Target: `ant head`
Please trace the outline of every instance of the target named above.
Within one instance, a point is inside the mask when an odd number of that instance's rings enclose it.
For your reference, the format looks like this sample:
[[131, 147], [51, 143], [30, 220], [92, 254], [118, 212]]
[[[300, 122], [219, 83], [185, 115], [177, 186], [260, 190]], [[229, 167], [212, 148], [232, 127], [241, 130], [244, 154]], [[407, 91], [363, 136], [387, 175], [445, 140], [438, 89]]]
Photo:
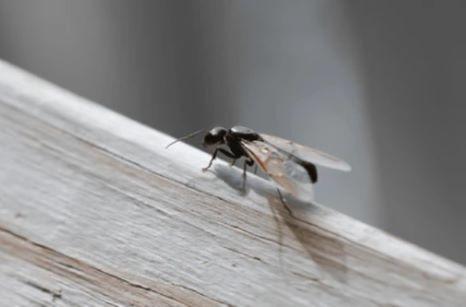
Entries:
[[224, 137], [227, 133], [228, 130], [222, 127], [216, 127], [212, 129], [204, 136], [203, 145], [206, 146], [219, 145], [224, 144]]

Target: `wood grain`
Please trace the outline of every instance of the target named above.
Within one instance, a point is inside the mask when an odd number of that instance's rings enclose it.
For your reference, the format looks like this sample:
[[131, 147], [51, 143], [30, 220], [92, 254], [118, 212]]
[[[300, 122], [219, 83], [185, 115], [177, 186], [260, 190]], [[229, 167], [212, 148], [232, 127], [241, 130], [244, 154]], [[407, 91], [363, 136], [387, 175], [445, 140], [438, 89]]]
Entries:
[[271, 183], [252, 175], [248, 176], [247, 193], [241, 192], [241, 175], [239, 170], [218, 161], [209, 173], [200, 172], [210, 159], [208, 155], [185, 144], [164, 149], [172, 138], [48, 83], [6, 63], [0, 63], [0, 166], [0, 305], [23, 306], [130, 306], [349, 306], [464, 306], [466, 301], [466, 269], [461, 266], [317, 204], [310, 204], [288, 199], [294, 215], [290, 217], [277, 200], [275, 188]]

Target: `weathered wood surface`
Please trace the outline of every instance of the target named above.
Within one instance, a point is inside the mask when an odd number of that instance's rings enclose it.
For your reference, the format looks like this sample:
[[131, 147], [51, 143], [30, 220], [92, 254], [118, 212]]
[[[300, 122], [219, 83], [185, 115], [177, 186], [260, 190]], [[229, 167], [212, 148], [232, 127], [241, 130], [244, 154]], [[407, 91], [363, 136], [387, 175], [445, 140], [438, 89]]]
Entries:
[[165, 146], [172, 138], [47, 83], [6, 63], [0, 64], [0, 306], [100, 306], [105, 305], [166, 306], [213, 306], [222, 305], [255, 306], [466, 306], [466, 271], [463, 267], [319, 205], [291, 203], [296, 218], [288, 216], [277, 200], [273, 185], [259, 177], [249, 176], [247, 196], [240, 192], [240, 171], [217, 162], [212, 172], [200, 172], [210, 157], [184, 143], [166, 150]]

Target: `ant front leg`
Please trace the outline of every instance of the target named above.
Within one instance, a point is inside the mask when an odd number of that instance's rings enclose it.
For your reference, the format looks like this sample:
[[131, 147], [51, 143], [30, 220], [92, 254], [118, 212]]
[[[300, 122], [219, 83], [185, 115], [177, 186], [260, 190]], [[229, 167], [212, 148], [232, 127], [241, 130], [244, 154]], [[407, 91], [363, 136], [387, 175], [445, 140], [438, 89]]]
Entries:
[[232, 153], [222, 148], [216, 148], [214, 152], [210, 161], [209, 162], [208, 166], [202, 169], [204, 172], [208, 170], [211, 166], [213, 162], [217, 156], [218, 152], [220, 152], [224, 154], [226, 156], [233, 159], [237, 159], [237, 157]]
[[242, 188], [244, 192], [246, 188], [246, 182], [247, 170], [247, 166], [252, 166], [254, 163], [255, 162], [251, 159], [246, 159], [245, 161], [244, 159], [243, 170], [243, 181]]

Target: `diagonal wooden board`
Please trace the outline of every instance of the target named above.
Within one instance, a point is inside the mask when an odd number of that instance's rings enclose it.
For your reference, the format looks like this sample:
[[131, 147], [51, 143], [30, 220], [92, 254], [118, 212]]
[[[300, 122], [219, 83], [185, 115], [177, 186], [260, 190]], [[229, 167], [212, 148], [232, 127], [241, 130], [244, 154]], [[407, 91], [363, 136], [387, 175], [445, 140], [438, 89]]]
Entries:
[[291, 203], [295, 217], [289, 217], [278, 202], [273, 184], [252, 175], [248, 176], [248, 192], [245, 196], [240, 189], [241, 172], [218, 161], [211, 172], [203, 173], [199, 170], [208, 163], [208, 155], [185, 144], [164, 149], [172, 138], [48, 83], [2, 61], [0, 67], [0, 265], [0, 305], [115, 306], [123, 305], [150, 306], [349, 306], [464, 306], [466, 301], [466, 269], [461, 266], [317, 204]]

